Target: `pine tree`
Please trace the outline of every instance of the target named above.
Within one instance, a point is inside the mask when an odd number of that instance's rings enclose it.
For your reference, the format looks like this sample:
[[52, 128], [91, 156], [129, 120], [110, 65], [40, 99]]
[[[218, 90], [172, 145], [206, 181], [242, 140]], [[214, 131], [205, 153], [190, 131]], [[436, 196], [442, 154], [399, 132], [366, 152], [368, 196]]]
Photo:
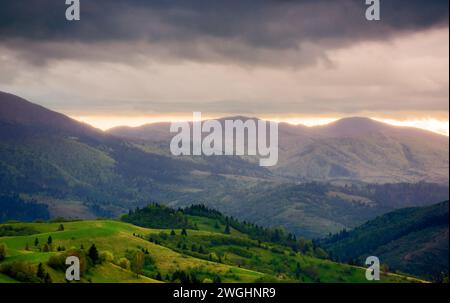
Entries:
[[171, 231], [170, 235], [173, 236], [177, 235], [176, 234], [174, 230], [171, 230]]
[[297, 262], [295, 273], [296, 278], [299, 279], [301, 274], [301, 268], [299, 263]]
[[52, 280], [50, 275], [48, 274], [50, 273], [46, 273], [45, 277], [44, 278], [44, 283], [50, 284], [51, 282], [52, 284]]
[[227, 222], [224, 232], [226, 234], [230, 234], [230, 226], [228, 222]]
[[96, 244], [92, 244], [88, 251], [88, 256], [92, 261], [95, 264], [97, 264], [99, 260], [99, 253], [95, 245]]
[[187, 232], [185, 228], [183, 228], [181, 234], [183, 236], [187, 236]]
[[45, 271], [43, 267], [43, 264], [41, 263], [39, 263], [36, 275], [40, 280], [44, 280], [45, 276]]
[[161, 281], [162, 281], [162, 277], [160, 272], [157, 272], [157, 274], [155, 278], [156, 280]]
[[53, 241], [52, 237], [50, 236], [49, 235], [47, 242], [48, 245], [51, 245]]
[[37, 237], [36, 239], [35, 237], [34, 246], [38, 246], [39, 245], [39, 241]]

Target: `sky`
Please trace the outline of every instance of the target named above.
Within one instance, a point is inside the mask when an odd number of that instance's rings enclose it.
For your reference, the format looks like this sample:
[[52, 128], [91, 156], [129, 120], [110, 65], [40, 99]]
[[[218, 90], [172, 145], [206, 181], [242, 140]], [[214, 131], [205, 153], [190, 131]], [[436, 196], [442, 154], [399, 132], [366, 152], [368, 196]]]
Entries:
[[298, 124], [315, 125], [328, 123], [344, 117], [365, 116], [396, 125], [419, 127], [448, 135], [449, 113], [449, 41], [448, 0], [381, 0], [381, 21], [365, 20], [364, 0], [151, 0], [81, 0], [81, 21], [69, 22], [65, 19], [65, 0], [0, 0], [0, 90], [12, 93], [103, 129], [120, 125], [135, 126], [152, 122], [190, 119], [193, 111], [201, 111], [204, 117], [219, 117], [239, 114]]

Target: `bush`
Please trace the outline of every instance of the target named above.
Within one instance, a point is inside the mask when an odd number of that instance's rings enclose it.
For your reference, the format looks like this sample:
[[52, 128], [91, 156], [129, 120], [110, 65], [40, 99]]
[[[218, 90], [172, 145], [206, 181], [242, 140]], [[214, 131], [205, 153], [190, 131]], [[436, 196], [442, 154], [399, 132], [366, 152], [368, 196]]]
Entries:
[[100, 262], [113, 262], [114, 260], [114, 254], [112, 252], [108, 251], [104, 251], [100, 253]]
[[318, 269], [314, 266], [308, 266], [303, 269], [303, 270], [306, 275], [315, 281], [319, 281], [317, 280], [321, 277], [320, 276]]
[[126, 270], [129, 270], [131, 266], [131, 265], [130, 261], [126, 258], [121, 258], [120, 260], [119, 258], [118, 264], [120, 267]]
[[42, 281], [36, 276], [36, 269], [31, 263], [27, 262], [19, 261], [15, 261], [15, 262], [4, 264], [0, 267], [0, 272], [18, 281], [28, 283], [38, 283]]
[[65, 263], [67, 257], [71, 256], [75, 256], [79, 258], [80, 262], [80, 275], [83, 276], [83, 275], [88, 269], [88, 264], [86, 255], [84, 251], [76, 249], [73, 249], [68, 251], [61, 254], [56, 255], [52, 255], [47, 262], [47, 265], [52, 268], [56, 270], [60, 270], [65, 272], [67, 268], [67, 266]]
[[51, 251], [51, 247], [46, 243], [45, 243], [42, 249], [43, 252], [50, 252]]

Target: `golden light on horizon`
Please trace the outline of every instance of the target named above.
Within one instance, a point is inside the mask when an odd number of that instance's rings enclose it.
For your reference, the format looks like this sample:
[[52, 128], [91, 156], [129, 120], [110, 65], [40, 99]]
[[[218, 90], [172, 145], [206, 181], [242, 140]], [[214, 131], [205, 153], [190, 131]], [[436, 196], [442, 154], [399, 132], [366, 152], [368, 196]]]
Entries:
[[375, 117], [371, 119], [373, 119], [377, 121], [385, 123], [396, 126], [409, 127], [413, 127], [422, 129], [437, 133], [442, 135], [449, 136], [449, 120], [441, 120], [430, 118], [422, 119], [400, 120], [380, 118]]
[[[89, 124], [104, 131], [119, 126], [137, 127], [143, 125], [164, 122], [171, 122], [192, 121], [192, 115], [166, 115], [162, 116], [73, 116], [72, 119]], [[407, 127], [413, 127], [430, 131], [442, 135], [449, 136], [449, 121], [432, 118], [416, 119], [407, 119], [401, 120], [373, 117], [369, 117], [372, 119], [384, 123], [396, 126]], [[263, 119], [295, 125], [304, 125], [310, 127], [321, 125], [325, 125], [336, 121], [342, 118], [331, 117], [327, 118], [321, 117], [284, 118], [276, 117], [278, 118], [263, 117]], [[202, 119], [214, 119], [220, 117], [224, 117], [224, 115], [219, 116], [203, 116]]]

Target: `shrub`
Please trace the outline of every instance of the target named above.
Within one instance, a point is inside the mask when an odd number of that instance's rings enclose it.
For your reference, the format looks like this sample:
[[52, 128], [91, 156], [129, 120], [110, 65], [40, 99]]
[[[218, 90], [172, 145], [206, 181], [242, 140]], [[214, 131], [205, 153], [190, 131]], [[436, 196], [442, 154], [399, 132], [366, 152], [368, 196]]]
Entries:
[[102, 251], [100, 254], [100, 262], [113, 262], [114, 258], [114, 254], [112, 252], [108, 251]]
[[318, 269], [314, 266], [308, 266], [303, 269], [304, 273], [315, 281], [317, 281], [320, 277], [320, 275]]
[[83, 276], [84, 274], [88, 269], [88, 264], [86, 255], [84, 251], [76, 249], [73, 249], [57, 255], [52, 255], [47, 262], [47, 265], [52, 268], [56, 270], [59, 270], [64, 271], [67, 269], [67, 265], [65, 263], [67, 257], [72, 256], [77, 256], [80, 261], [80, 275]]
[[27, 262], [19, 261], [15, 261], [15, 262], [3, 264], [0, 268], [0, 272], [12, 278], [21, 282], [30, 283], [39, 283], [40, 279], [36, 275], [36, 269], [31, 263]]
[[126, 258], [121, 258], [120, 260], [119, 258], [118, 264], [120, 267], [126, 270], [129, 270], [131, 266], [130, 261]]
[[50, 246], [46, 243], [45, 243], [42, 249], [43, 252], [49, 252], [50, 250]]

